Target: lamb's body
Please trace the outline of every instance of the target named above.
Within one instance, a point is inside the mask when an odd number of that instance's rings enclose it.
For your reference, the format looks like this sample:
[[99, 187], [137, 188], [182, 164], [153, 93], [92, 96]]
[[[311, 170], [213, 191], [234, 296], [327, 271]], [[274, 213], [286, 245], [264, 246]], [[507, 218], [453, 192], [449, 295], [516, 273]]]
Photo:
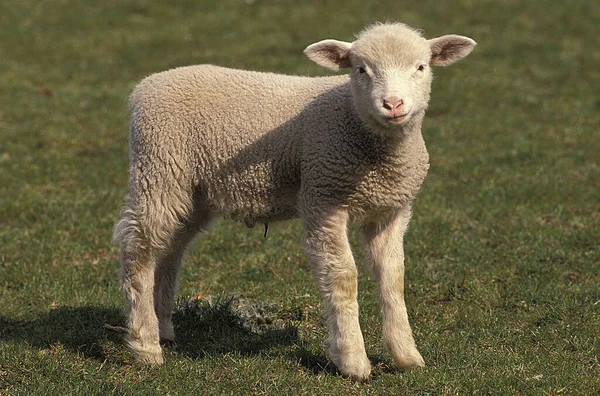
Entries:
[[305, 230], [305, 249], [309, 255], [328, 318], [330, 357], [343, 374], [364, 380], [371, 372], [359, 325], [356, 298], [357, 274], [346, 232], [351, 220], [361, 225], [365, 237], [367, 255], [380, 286], [384, 340], [399, 367], [422, 366], [422, 359], [414, 343], [403, 298], [403, 235], [410, 219], [411, 204], [428, 170], [428, 156], [421, 133], [421, 124], [429, 98], [431, 73], [425, 64], [447, 65], [469, 53], [475, 42], [461, 36], [446, 36], [428, 41], [402, 24], [377, 26], [364, 32], [354, 44], [327, 40], [309, 46], [305, 53], [316, 62], [329, 68], [352, 67], [351, 76], [313, 78], [244, 71], [211, 66], [190, 66], [152, 75], [141, 82], [130, 97], [130, 183], [128, 203], [114, 233], [121, 245], [122, 285], [128, 316], [128, 342], [139, 360], [154, 363], [163, 362], [158, 339], [174, 340], [171, 318], [177, 274], [185, 247], [217, 214], [238, 220], [249, 226], [301, 216]]
[[[207, 65], [178, 68], [143, 79], [130, 97], [132, 164], [145, 164], [143, 168], [131, 168], [132, 183], [140, 183], [139, 196], [131, 199], [148, 199], [148, 190], [154, 186], [160, 194], [166, 190], [172, 200], [180, 190], [182, 202], [189, 198], [192, 189], [215, 212], [250, 225], [298, 217], [298, 200], [302, 179], [305, 189], [320, 188], [319, 198], [334, 205], [342, 204], [350, 209], [352, 215], [360, 219], [385, 209], [399, 208], [411, 201], [424, 178], [428, 167], [427, 153], [420, 132], [406, 136], [404, 144], [392, 147], [376, 135], [365, 130], [354, 109], [348, 76], [312, 78], [235, 70]], [[141, 186], [140, 176], [148, 180], [149, 187]]]

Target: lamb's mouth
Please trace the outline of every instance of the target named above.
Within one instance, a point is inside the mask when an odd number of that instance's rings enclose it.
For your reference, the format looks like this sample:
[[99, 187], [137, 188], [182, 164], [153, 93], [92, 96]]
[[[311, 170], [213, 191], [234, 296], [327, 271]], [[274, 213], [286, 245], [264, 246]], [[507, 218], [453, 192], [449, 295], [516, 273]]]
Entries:
[[407, 113], [399, 114], [395, 115], [391, 117], [387, 117], [387, 121], [394, 124], [399, 124], [404, 123], [407, 119], [410, 113], [409, 112], [405, 112]]

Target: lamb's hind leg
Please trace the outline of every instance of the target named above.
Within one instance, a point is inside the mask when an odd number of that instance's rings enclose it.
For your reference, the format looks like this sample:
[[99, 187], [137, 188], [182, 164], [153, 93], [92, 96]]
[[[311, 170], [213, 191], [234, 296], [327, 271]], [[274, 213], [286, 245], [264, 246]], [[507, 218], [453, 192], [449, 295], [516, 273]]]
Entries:
[[[168, 257], [179, 257], [182, 251], [174, 255], [174, 239], [181, 230], [184, 222], [189, 216], [191, 209], [191, 194], [160, 183], [136, 183], [144, 178], [132, 177], [130, 184], [130, 195], [127, 207], [115, 228], [115, 239], [121, 244], [121, 290], [124, 298], [128, 332], [126, 340], [138, 361], [159, 364], [163, 362], [162, 352], [159, 342], [159, 328], [154, 299], [155, 273], [159, 266], [159, 276], [164, 267], [157, 265]], [[171, 279], [175, 279], [176, 271], [171, 271]], [[144, 185], [144, 190], [139, 186]]]
[[121, 265], [121, 290], [125, 305], [124, 310], [127, 317], [127, 330], [126, 341], [137, 361], [155, 364], [163, 363], [162, 353], [159, 343], [157, 318], [154, 310], [153, 297], [154, 275], [158, 251], [148, 244], [142, 232], [142, 225], [133, 209], [127, 209], [124, 215], [117, 224], [115, 231], [115, 238], [121, 245], [120, 259]]
[[194, 214], [181, 230], [177, 234], [173, 241], [169, 254], [165, 255], [158, 263], [155, 273], [154, 298], [154, 305], [159, 325], [160, 342], [168, 344], [174, 342], [175, 338], [172, 317], [175, 296], [177, 289], [177, 278], [178, 272], [181, 266], [183, 255], [189, 243], [199, 231], [206, 230], [213, 217], [212, 213], [206, 208], [196, 205], [197, 207]]
[[379, 295], [383, 318], [383, 336], [385, 344], [392, 355], [398, 367], [403, 368], [408, 368], [416, 366], [424, 366], [424, 361], [416, 347], [409, 322], [404, 297], [404, 265], [403, 236], [407, 228], [411, 213], [410, 207], [406, 207], [395, 216], [380, 222], [369, 223], [364, 226], [364, 232], [367, 244], [367, 257], [371, 263], [373, 271], [379, 283]]

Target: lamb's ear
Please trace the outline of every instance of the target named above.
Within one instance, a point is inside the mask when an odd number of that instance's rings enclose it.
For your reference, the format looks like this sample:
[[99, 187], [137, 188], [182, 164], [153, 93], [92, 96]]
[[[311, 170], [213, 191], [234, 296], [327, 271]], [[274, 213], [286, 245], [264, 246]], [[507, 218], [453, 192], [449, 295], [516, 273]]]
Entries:
[[430, 64], [438, 66], [446, 66], [452, 64], [470, 54], [476, 45], [477, 43], [470, 38], [458, 35], [445, 35], [440, 37], [428, 40], [432, 53]]
[[336, 40], [328, 39], [309, 45], [304, 51], [307, 57], [319, 65], [330, 69], [336, 71], [342, 68], [347, 68], [351, 67], [349, 56], [349, 53], [352, 43], [345, 42]]

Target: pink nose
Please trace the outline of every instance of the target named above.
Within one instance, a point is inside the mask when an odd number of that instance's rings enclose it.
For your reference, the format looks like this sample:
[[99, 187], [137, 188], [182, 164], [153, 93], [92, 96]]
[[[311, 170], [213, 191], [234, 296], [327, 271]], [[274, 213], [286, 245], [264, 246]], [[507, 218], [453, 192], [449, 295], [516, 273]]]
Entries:
[[403, 100], [396, 97], [391, 97], [389, 98], [384, 100], [383, 105], [384, 108], [388, 110], [393, 111], [397, 110], [404, 104]]

